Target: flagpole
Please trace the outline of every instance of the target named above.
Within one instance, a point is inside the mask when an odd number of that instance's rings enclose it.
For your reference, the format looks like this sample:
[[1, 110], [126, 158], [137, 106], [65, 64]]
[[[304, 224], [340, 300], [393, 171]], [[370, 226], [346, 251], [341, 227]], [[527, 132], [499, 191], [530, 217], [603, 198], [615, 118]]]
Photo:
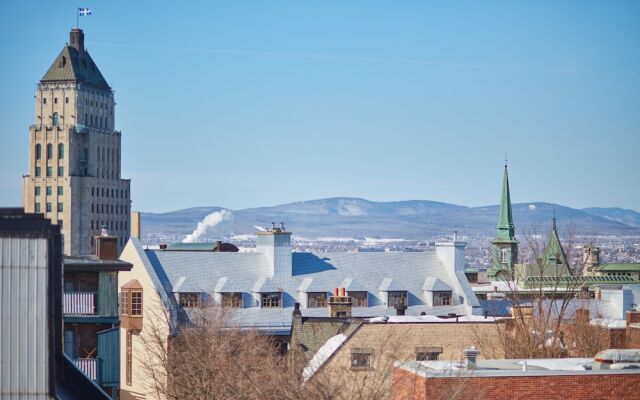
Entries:
[[76, 11], [76, 29], [79, 29], [79, 7]]

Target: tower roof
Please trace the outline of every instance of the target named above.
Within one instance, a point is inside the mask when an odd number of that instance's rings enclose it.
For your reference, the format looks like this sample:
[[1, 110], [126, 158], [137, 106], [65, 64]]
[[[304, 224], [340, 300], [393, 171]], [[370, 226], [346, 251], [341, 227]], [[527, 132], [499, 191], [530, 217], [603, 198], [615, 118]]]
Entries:
[[511, 242], [515, 241], [515, 230], [513, 222], [508, 175], [508, 169], [505, 162], [500, 208], [499, 211], [498, 222], [496, 228], [496, 240], [503, 241], [507, 241]]
[[110, 89], [110, 87], [89, 54], [84, 48], [84, 35], [81, 29], [72, 29], [70, 33], [70, 45], [65, 45], [45, 74], [41, 80], [41, 83], [49, 82], [66, 81], [89, 84], [105, 89]]
[[556, 220], [554, 216], [552, 224], [552, 229], [550, 235], [548, 244], [546, 248], [545, 253], [544, 261], [551, 263], [559, 264], [564, 265], [568, 267], [565, 253], [559, 238], [556, 225]]

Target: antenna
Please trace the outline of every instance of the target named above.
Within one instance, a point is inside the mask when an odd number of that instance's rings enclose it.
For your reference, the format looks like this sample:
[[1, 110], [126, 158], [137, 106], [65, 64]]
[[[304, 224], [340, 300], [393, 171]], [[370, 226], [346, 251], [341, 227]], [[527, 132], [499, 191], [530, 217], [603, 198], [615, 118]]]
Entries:
[[505, 161], [504, 159], [505, 163], [505, 168], [507, 167], [508, 161], [507, 152], [505, 152]]

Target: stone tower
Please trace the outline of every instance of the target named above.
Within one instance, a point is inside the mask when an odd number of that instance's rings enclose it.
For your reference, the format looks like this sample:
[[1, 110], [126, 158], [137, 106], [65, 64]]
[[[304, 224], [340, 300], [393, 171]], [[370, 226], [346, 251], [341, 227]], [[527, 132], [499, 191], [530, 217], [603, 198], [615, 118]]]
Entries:
[[488, 276], [495, 277], [502, 275], [506, 272], [511, 276], [514, 266], [517, 262], [518, 252], [518, 243], [515, 237], [515, 227], [513, 222], [508, 175], [508, 169], [505, 163], [500, 207], [498, 221], [496, 228], [496, 236], [492, 243], [493, 262]]
[[118, 250], [122, 249], [130, 231], [130, 180], [121, 178], [121, 133], [115, 130], [114, 105], [114, 93], [84, 47], [84, 32], [78, 28], [70, 31], [70, 43], [63, 48], [38, 84], [35, 95], [35, 110], [34, 121], [29, 130], [29, 165], [27, 174], [23, 178], [23, 206], [26, 212], [41, 213], [55, 224], [60, 224], [64, 239], [64, 253], [68, 255], [94, 254], [94, 237], [98, 235], [103, 226], [118, 238]]

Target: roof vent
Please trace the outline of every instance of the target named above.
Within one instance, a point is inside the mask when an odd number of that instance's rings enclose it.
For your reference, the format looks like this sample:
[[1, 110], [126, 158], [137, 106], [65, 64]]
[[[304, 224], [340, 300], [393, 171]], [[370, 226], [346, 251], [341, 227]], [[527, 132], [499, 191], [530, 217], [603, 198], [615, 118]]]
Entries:
[[468, 369], [472, 369], [472, 370], [477, 368], [477, 357], [478, 357], [480, 353], [475, 347], [476, 346], [471, 346], [471, 347], [464, 350], [463, 353], [465, 357], [465, 367]]

